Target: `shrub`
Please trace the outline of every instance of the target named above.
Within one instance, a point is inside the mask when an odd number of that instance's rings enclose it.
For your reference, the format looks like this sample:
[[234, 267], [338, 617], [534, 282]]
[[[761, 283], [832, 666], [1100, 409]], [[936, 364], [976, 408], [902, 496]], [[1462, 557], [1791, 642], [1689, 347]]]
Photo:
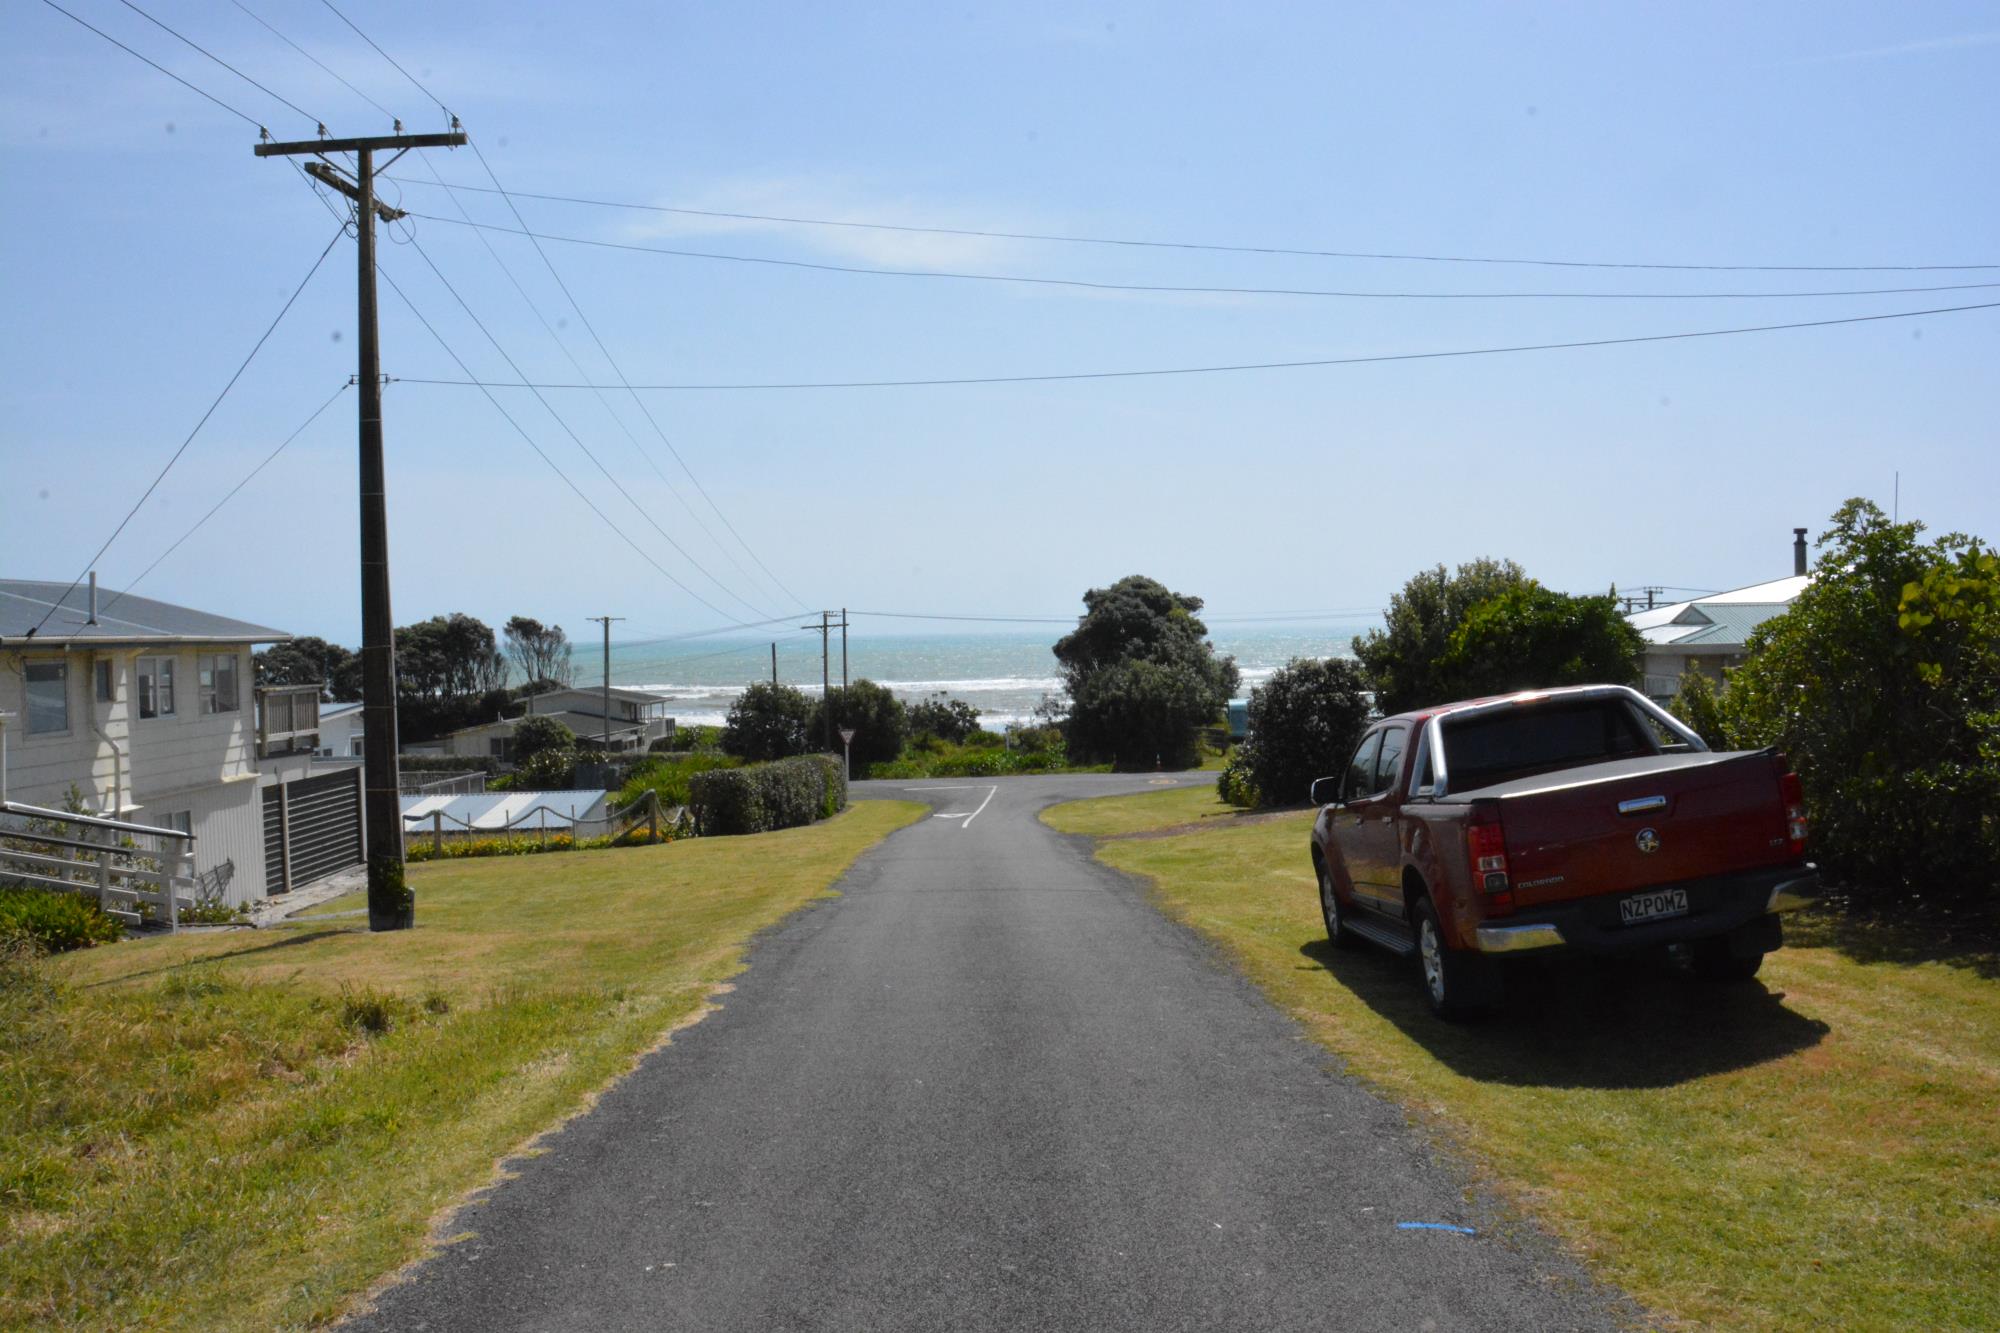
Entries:
[[565, 789], [573, 783], [578, 757], [574, 750], [563, 748], [539, 750], [518, 764], [510, 786], [514, 790]]
[[0, 886], [0, 936], [21, 936], [31, 940], [45, 953], [58, 953], [115, 941], [123, 936], [123, 923], [103, 912], [99, 905], [80, 894], [25, 886]]
[[[815, 708], [811, 722], [810, 743], [816, 748], [825, 736], [832, 735], [828, 752], [838, 755], [843, 752], [838, 730], [845, 727], [855, 729], [850, 755], [859, 772], [867, 772], [872, 764], [895, 759], [902, 751], [910, 732], [906, 708], [887, 688], [867, 679], [858, 679], [846, 688], [835, 688], [821, 706]], [[827, 713], [831, 709], [832, 731], [827, 731]]]
[[1247, 773], [1242, 790], [1261, 803], [1289, 805], [1306, 801], [1311, 781], [1340, 771], [1365, 728], [1368, 711], [1358, 665], [1344, 658], [1294, 659], [1249, 696], [1249, 739], [1232, 756]]
[[1529, 580], [1472, 607], [1449, 637], [1444, 653], [1433, 663], [1433, 679], [1446, 698], [1470, 698], [1536, 688], [1593, 683], [1637, 684], [1644, 640], [1619, 611], [1614, 596], [1577, 597], [1555, 592]]
[[622, 808], [642, 799], [647, 791], [655, 792], [664, 807], [686, 806], [689, 802], [689, 782], [694, 774], [719, 768], [738, 766], [741, 762], [734, 757], [714, 752], [694, 752], [675, 756], [655, 755], [636, 766], [618, 793], [616, 803]]
[[975, 707], [965, 701], [947, 698], [941, 693], [909, 706], [908, 721], [912, 735], [930, 735], [954, 744], [963, 743], [978, 730], [979, 713]]
[[1668, 711], [1694, 731], [1712, 748], [1720, 750], [1731, 748], [1728, 729], [1722, 706], [1722, 695], [1708, 677], [1691, 668], [1680, 677], [1678, 693], [1668, 705]]
[[1192, 767], [1198, 760], [1198, 730], [1215, 716], [1239, 685], [1234, 659], [1217, 657], [1196, 614], [1203, 604], [1200, 598], [1177, 593], [1145, 576], [1129, 576], [1107, 588], [1087, 590], [1083, 598], [1086, 609], [1075, 630], [1053, 645], [1070, 703], [1066, 733], [1071, 751], [1082, 757], [1107, 759], [1125, 769]]
[[576, 735], [567, 725], [555, 718], [544, 716], [529, 716], [520, 720], [514, 728], [512, 754], [517, 765], [521, 765], [541, 753], [553, 750], [574, 750]]
[[804, 825], [839, 812], [847, 803], [846, 783], [839, 762], [822, 754], [695, 773], [690, 780], [690, 802], [697, 830], [704, 836], [754, 833]]
[[786, 685], [761, 681], [752, 684], [732, 703], [720, 741], [722, 750], [750, 762], [769, 761], [804, 754], [810, 747], [809, 728], [814, 712], [813, 702], [802, 691]]
[[1261, 804], [1260, 794], [1252, 777], [1247, 745], [1238, 747], [1231, 752], [1217, 778], [1217, 796], [1227, 804], [1243, 808], [1253, 808]]

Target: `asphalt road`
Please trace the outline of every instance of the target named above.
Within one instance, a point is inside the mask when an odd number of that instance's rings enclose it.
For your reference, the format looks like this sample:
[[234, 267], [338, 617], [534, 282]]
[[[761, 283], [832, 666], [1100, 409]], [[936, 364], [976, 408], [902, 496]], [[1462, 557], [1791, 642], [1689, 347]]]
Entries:
[[[1619, 1326], [1608, 1299], [1536, 1237], [1499, 1237], [1399, 1113], [1328, 1067], [1327, 1057], [1197, 938], [1150, 907], [1143, 890], [1035, 820], [1043, 805], [1081, 795], [1145, 788], [1148, 777], [1063, 776], [858, 786], [855, 793], [929, 800], [935, 813], [865, 856], [840, 885], [844, 896], [804, 911], [763, 937], [721, 1011], [685, 1031], [445, 1230], [474, 1232], [388, 1291], [360, 1328], [406, 1330], [1393, 1329], [1546, 1330]], [[1398, 1227], [1401, 1222], [1474, 1224], [1479, 1234]]]

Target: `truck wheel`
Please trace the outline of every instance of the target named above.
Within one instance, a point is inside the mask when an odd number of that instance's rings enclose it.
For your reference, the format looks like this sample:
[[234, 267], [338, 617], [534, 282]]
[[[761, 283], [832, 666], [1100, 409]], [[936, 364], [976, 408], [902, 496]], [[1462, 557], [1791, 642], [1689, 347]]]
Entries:
[[1739, 984], [1752, 980], [1759, 970], [1765, 955], [1761, 952], [1742, 955], [1731, 952], [1727, 938], [1716, 937], [1694, 941], [1689, 947], [1690, 963], [1696, 975], [1706, 981], [1725, 984]]
[[1335, 892], [1330, 871], [1323, 863], [1318, 869], [1319, 894], [1323, 917], [1329, 941], [1337, 948], [1351, 948], [1356, 938], [1347, 927], [1345, 910], [1340, 903]]
[[1425, 994], [1434, 1015], [1450, 1021], [1460, 1021], [1480, 1015], [1498, 999], [1498, 979], [1488, 962], [1476, 955], [1446, 946], [1435, 910], [1428, 898], [1419, 898], [1415, 904], [1414, 923], [1418, 957]]

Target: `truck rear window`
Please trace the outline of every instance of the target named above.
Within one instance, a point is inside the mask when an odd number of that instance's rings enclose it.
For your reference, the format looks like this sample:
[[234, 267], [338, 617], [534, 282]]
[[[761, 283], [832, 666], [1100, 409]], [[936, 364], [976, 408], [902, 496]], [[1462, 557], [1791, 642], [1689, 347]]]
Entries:
[[1443, 722], [1444, 744], [1450, 788], [1455, 792], [1477, 789], [1516, 778], [1630, 756], [1657, 752], [1622, 701], [1608, 698], [1563, 700], [1517, 706]]

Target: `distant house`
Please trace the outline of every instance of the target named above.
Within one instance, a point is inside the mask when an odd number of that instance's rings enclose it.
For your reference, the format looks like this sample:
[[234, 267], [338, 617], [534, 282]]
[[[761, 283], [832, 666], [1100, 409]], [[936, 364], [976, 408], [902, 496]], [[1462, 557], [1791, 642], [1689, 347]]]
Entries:
[[326, 758], [360, 758], [363, 753], [363, 704], [357, 701], [321, 705], [319, 712], [319, 756]]
[[362, 860], [358, 785], [354, 771], [314, 773], [310, 758], [318, 746], [319, 685], [253, 687], [252, 647], [290, 639], [285, 631], [98, 587], [93, 575], [88, 586], [0, 579], [0, 710], [7, 718], [7, 791], [10, 802], [59, 809], [74, 796], [88, 814], [193, 833], [196, 874], [230, 902], [249, 901]]
[[[614, 753], [646, 750], [653, 741], [672, 735], [676, 724], [667, 714], [668, 702], [663, 697], [643, 690], [614, 686], [609, 690], [610, 716], [606, 718], [604, 689], [583, 687], [557, 689], [528, 698], [529, 715], [551, 717], [571, 729], [582, 748]], [[522, 718], [505, 718], [460, 729], [425, 748], [430, 752], [457, 756], [511, 758], [513, 734]], [[414, 754], [418, 747], [405, 747]]]
[[1747, 638], [1761, 624], [1785, 611], [1810, 580], [1810, 575], [1799, 575], [1633, 613], [1626, 618], [1647, 642], [1642, 654], [1643, 692], [1662, 703], [1678, 695], [1682, 675], [1692, 670], [1720, 684], [1725, 670], [1743, 663]]

